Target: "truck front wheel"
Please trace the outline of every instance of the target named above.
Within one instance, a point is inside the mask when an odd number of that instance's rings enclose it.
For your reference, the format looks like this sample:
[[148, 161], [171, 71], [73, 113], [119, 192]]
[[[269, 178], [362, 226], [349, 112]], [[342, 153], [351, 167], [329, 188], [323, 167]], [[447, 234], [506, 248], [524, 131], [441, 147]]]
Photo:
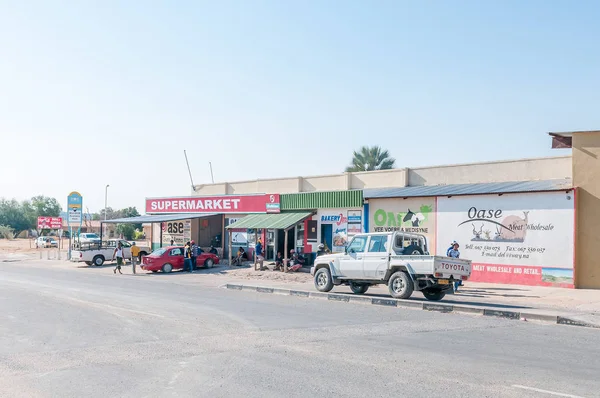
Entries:
[[391, 296], [398, 299], [405, 299], [409, 298], [412, 294], [414, 290], [414, 285], [412, 280], [406, 272], [400, 271], [393, 274], [390, 278], [388, 284], [389, 291]]
[[356, 294], [364, 294], [368, 290], [369, 286], [368, 284], [362, 284], [350, 282], [350, 287], [353, 293]]
[[328, 292], [332, 290], [334, 285], [332, 279], [331, 274], [328, 268], [321, 268], [315, 273], [314, 282], [316, 289], [321, 292]]
[[442, 300], [445, 296], [445, 292], [438, 289], [424, 289], [422, 292], [424, 296], [427, 300], [433, 301], [437, 301]]

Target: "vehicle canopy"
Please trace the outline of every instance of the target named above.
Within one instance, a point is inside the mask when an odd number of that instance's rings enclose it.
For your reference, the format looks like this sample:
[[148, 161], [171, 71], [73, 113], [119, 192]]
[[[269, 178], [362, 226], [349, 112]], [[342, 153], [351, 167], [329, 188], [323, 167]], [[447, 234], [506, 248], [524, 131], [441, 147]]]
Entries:
[[[413, 254], [415, 248], [419, 248], [422, 253], [420, 254], [429, 254], [427, 237], [421, 234], [399, 231], [395, 231], [393, 232], [387, 232], [365, 233], [355, 235], [346, 247], [347, 249], [351, 247], [353, 241], [357, 238], [361, 237], [384, 236], [391, 236], [393, 240], [393, 250], [395, 254], [400, 255]], [[411, 253], [406, 252], [407, 248], [412, 248]], [[388, 248], [387, 244], [385, 248]]]

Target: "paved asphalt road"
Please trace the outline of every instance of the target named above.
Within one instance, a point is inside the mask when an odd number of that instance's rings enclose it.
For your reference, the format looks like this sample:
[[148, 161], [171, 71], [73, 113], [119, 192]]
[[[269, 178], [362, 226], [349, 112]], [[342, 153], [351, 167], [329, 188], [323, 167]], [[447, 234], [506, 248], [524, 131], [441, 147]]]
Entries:
[[497, 319], [362, 305], [221, 289], [185, 283], [186, 274], [135, 276], [91, 273], [84, 269], [45, 269], [19, 264], [0, 264], [0, 397], [323, 397], [600, 397], [600, 331], [574, 327], [536, 324]]

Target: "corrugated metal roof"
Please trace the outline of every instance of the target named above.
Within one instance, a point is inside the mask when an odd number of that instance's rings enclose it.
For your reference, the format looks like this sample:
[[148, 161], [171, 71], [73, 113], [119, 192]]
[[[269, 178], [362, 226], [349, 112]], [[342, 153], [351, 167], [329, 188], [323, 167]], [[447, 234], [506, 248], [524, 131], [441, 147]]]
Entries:
[[362, 207], [363, 203], [363, 194], [362, 190], [349, 190], [347, 191], [310, 192], [301, 193], [285, 194], [280, 195], [281, 210], [305, 210], [331, 208], [345, 208]]
[[365, 189], [363, 194], [365, 199], [405, 197], [455, 196], [462, 195], [490, 194], [532, 192], [555, 191], [568, 189], [572, 188], [572, 179], [555, 179], [553, 180], [523, 181], [515, 182], [482, 183], [468, 184], [455, 184], [428, 186], [413, 186], [398, 188]]
[[249, 215], [226, 227], [228, 229], [238, 228], [249, 229], [287, 229], [309, 217], [314, 213], [311, 212], [288, 212], [290, 213], [268, 214], [257, 214]]
[[202, 218], [217, 215], [216, 213], [183, 213], [179, 214], [150, 215], [146, 215], [135, 217], [107, 220], [106, 221], [102, 220], [101, 223], [136, 223], [134, 224], [143, 223], [150, 223], [165, 222], [181, 220], [190, 219]]

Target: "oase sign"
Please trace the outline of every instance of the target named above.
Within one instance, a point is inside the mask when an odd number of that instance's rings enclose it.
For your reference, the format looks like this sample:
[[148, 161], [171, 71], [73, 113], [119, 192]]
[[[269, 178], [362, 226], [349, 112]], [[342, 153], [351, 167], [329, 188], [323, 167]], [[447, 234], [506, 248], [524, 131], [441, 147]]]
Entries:
[[279, 194], [264, 194], [262, 195], [231, 195], [215, 196], [185, 197], [161, 198], [146, 198], [146, 213], [150, 214], [173, 213], [280, 213], [280, 201]]
[[448, 198], [440, 197], [437, 202], [437, 254], [444, 253], [452, 241], [457, 241], [460, 245], [461, 258], [472, 260], [473, 272], [470, 280], [483, 282], [572, 287], [573, 282], [574, 228], [574, 201], [571, 193], [557, 192], [492, 195], [460, 196]]

